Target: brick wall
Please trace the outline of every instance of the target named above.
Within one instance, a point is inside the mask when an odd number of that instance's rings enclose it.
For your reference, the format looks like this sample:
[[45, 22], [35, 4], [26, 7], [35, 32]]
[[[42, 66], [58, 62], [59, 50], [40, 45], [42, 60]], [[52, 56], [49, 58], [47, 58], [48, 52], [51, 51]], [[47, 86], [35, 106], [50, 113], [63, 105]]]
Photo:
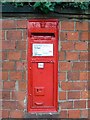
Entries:
[[[59, 25], [60, 28], [59, 33], [59, 40], [60, 44], [59, 48], [58, 75], [58, 84], [59, 88], [58, 90], [59, 98], [58, 102], [59, 104], [59, 108], [58, 112], [59, 114], [59, 118], [87, 118], [88, 116], [88, 43], [90, 31], [88, 26], [90, 22], [90, 20], [74, 20], [62, 19], [64, 20], [60, 20]], [[27, 75], [27, 50], [28, 46], [27, 25], [27, 19], [25, 18], [19, 18], [21, 19], [15, 18], [3, 18], [2, 23], [2, 74], [2, 83], [0, 89], [0, 94], [2, 94], [2, 105], [1, 109], [3, 118], [20, 118], [24, 117], [27, 112], [27, 86], [28, 82]]]

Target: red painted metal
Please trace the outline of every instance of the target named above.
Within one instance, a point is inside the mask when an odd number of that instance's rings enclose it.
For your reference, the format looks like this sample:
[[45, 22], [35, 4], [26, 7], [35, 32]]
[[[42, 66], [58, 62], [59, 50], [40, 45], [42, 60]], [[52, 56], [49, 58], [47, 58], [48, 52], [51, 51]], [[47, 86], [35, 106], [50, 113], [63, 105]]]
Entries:
[[57, 112], [58, 100], [58, 20], [56, 19], [31, 19], [33, 20], [28, 20], [28, 112]]

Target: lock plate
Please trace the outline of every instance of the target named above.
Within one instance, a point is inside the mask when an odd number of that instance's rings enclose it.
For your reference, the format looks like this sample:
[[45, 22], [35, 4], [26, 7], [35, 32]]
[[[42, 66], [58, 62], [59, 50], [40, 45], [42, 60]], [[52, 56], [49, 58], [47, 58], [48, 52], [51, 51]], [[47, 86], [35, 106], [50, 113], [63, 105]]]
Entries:
[[40, 96], [44, 95], [44, 87], [35, 87], [34, 90], [35, 95], [40, 95]]
[[38, 63], [38, 68], [44, 68], [44, 63]]

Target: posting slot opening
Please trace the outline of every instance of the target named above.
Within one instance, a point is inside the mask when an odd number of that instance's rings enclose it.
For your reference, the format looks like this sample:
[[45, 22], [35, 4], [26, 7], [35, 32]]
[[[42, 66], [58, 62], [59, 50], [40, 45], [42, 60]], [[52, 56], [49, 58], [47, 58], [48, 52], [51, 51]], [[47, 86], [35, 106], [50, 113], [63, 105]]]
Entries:
[[31, 33], [31, 37], [44, 37], [42, 38], [49, 37], [55, 37], [55, 34], [53, 33]]

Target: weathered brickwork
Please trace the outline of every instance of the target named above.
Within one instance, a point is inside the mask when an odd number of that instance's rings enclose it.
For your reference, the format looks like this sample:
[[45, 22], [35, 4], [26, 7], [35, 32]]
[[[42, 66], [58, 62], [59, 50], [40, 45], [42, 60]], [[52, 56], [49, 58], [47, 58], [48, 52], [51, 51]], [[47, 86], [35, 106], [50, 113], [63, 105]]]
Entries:
[[[88, 80], [89, 76], [88, 67], [88, 58], [90, 53], [88, 51], [88, 43], [90, 31], [89, 32], [89, 27], [90, 21], [88, 20], [71, 20], [65, 19], [67, 20], [61, 20], [59, 23], [59, 48], [58, 73], [58, 97], [59, 95], [58, 102], [58, 108], [59, 118], [88, 118], [88, 107], [90, 107], [88, 103]], [[28, 83], [27, 74], [27, 56], [28, 44], [27, 23], [27, 19], [23, 18], [19, 19], [17, 18], [13, 19], [15, 18], [8, 19], [6, 18], [2, 20], [2, 72], [0, 75], [2, 74], [2, 82], [0, 82], [1, 85], [0, 90], [0, 94], [2, 94], [2, 107], [0, 108], [2, 112], [2, 117], [5, 118], [20, 118], [24, 117], [27, 112], [27, 87]]]

